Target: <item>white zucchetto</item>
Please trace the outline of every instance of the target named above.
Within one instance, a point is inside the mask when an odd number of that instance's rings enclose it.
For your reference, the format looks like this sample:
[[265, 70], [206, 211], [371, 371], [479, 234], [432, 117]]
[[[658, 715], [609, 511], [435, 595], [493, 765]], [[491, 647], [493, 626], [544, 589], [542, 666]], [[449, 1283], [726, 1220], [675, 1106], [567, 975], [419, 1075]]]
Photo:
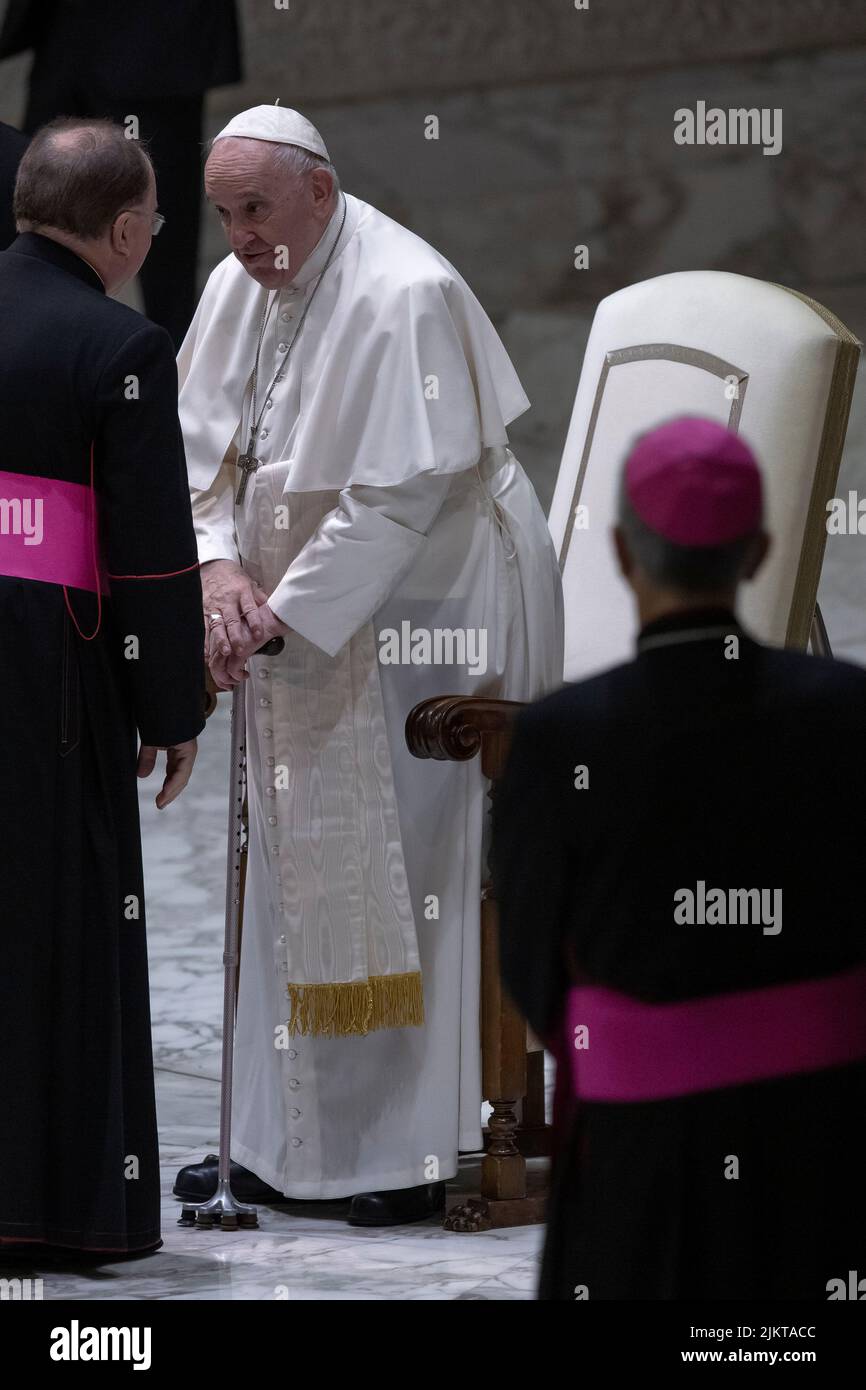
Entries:
[[296, 145], [330, 162], [328, 151], [318, 131], [305, 117], [295, 110], [275, 105], [259, 105], [238, 114], [220, 131], [215, 140], [232, 137], [257, 139], [270, 142]]

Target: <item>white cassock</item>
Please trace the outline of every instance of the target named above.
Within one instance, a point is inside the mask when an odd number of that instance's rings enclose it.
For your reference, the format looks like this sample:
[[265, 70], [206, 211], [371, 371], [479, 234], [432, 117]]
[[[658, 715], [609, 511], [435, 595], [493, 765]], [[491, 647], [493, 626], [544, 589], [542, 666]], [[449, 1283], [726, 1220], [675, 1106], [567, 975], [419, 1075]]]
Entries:
[[[320, 241], [291, 284], [268, 295], [230, 255], [212, 273], [179, 357], [181, 408], [200, 559], [240, 559], [291, 631], [281, 656], [252, 658], [246, 696], [250, 832], [236, 1037], [232, 1156], [277, 1189], [294, 1198], [335, 1198], [367, 1191], [412, 1187], [457, 1173], [457, 1152], [481, 1146], [479, 1005], [482, 832], [486, 788], [478, 761], [454, 764], [415, 760], [404, 745], [405, 716], [427, 695], [461, 693], [527, 700], [562, 682], [562, 619], [559, 574], [546, 523], [529, 480], [507, 446], [506, 424], [529, 405], [494, 329], [458, 272], [424, 242], [362, 201], [343, 195]], [[410, 973], [420, 965], [425, 1022], [334, 1036], [297, 1030], [286, 1039], [289, 983]], [[438, 665], [388, 662], [387, 632], [460, 630], [486, 635], [486, 661]], [[236, 508], [237, 458], [248, 438], [251, 374], [264, 306], [271, 305], [261, 353], [259, 403], [281, 361], [286, 364], [268, 399], [246, 496]], [[311, 307], [294, 346], [293, 336], [307, 303]]]

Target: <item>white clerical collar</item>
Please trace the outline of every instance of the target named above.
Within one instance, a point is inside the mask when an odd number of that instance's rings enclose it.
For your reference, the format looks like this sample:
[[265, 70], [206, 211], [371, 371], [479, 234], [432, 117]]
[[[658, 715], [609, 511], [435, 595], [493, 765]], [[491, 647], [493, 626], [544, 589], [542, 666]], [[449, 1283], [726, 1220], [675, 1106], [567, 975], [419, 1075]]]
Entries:
[[290, 288], [303, 288], [323, 270], [329, 255], [339, 235], [343, 220], [345, 195], [341, 193], [337, 200], [336, 208], [319, 240], [290, 283]]

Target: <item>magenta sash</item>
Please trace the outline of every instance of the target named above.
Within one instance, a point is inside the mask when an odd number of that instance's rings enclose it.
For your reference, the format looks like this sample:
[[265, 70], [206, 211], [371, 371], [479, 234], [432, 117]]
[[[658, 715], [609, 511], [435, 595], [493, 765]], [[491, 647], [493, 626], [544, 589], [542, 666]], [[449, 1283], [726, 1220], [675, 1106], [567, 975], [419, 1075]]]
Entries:
[[574, 1094], [584, 1101], [631, 1102], [667, 1099], [847, 1064], [866, 1057], [866, 964], [832, 976], [673, 1003], [653, 1004], [598, 986], [575, 986], [570, 992], [565, 1013], [566, 1043], [569, 1050]]
[[0, 470], [0, 574], [86, 590], [108, 592], [107, 579], [97, 553], [95, 503], [91, 487], [35, 475], [26, 475]]

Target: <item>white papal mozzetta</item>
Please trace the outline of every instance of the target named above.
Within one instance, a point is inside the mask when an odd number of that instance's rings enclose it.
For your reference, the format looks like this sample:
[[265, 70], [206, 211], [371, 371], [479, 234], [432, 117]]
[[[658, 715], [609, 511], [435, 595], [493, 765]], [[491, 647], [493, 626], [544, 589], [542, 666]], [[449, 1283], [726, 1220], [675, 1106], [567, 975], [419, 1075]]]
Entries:
[[[230, 255], [213, 271], [180, 354], [181, 410], [200, 560], [239, 559], [268, 595], [271, 608], [291, 629], [281, 656], [252, 658], [246, 691], [250, 836], [236, 1041], [232, 1156], [288, 1196], [314, 1198], [409, 1187], [456, 1174], [458, 1150], [480, 1147], [479, 924], [484, 784], [477, 761], [452, 765], [412, 759], [404, 743], [405, 716], [420, 699], [449, 692], [529, 700], [562, 681], [562, 626], [559, 578], [549, 533], [533, 490], [508, 446], [507, 425], [529, 405], [503, 346], [472, 292], [454, 268], [422, 240], [366, 203], [341, 192], [321, 239], [288, 284], [268, 292]], [[251, 376], [263, 315], [269, 308], [259, 372], [263, 390], [276, 374], [243, 502], [237, 507], [238, 459], [248, 440]], [[390, 634], [408, 631], [421, 650], [462, 652], [465, 663], [380, 660]], [[466, 634], [445, 649], [434, 634], [444, 631]]]

